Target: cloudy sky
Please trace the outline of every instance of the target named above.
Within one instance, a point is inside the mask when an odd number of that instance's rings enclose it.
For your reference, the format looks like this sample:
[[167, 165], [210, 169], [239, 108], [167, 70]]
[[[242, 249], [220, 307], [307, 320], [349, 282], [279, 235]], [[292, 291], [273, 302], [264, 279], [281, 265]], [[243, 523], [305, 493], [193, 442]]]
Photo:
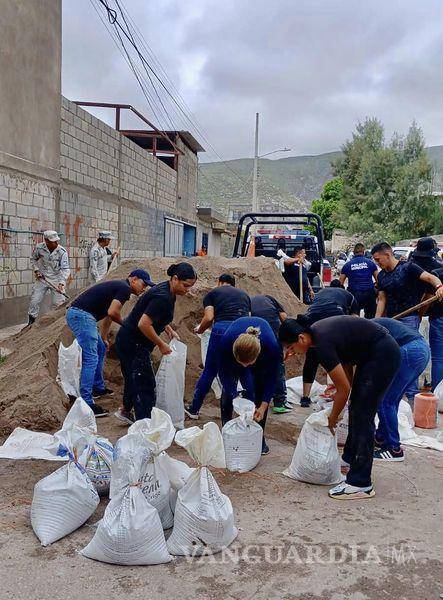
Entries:
[[[290, 146], [292, 155], [313, 154], [336, 150], [351, 134], [356, 122], [368, 116], [377, 116], [382, 120], [389, 136], [393, 131], [405, 131], [414, 117], [423, 129], [428, 145], [443, 144], [443, 0], [369, 0], [362, 2], [350, 0], [158, 0], [120, 0], [129, 13], [187, 105], [205, 138], [199, 141], [208, 149], [206, 160], [218, 160], [207, 141], [225, 160], [253, 155], [254, 112], [261, 114], [260, 153]], [[98, 0], [63, 0], [63, 93], [70, 99], [131, 103], [149, 118], [165, 127], [157, 99], [153, 103], [158, 119], [148, 104], [135, 78], [92, 6], [99, 6]], [[199, 137], [184, 116], [174, 113], [173, 103], [159, 92], [175, 128], [187, 128]]]

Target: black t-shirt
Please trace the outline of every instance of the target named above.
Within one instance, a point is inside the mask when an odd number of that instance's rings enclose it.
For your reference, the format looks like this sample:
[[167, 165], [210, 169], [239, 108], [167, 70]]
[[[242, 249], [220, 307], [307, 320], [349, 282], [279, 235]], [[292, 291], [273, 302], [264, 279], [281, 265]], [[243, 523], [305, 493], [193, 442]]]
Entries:
[[312, 303], [307, 310], [306, 315], [312, 323], [328, 317], [355, 314], [359, 314], [359, 307], [353, 295], [345, 289], [326, 287], [316, 293]]
[[154, 286], [140, 297], [129, 316], [123, 322], [124, 327], [133, 333], [135, 341], [153, 349], [155, 345], [142, 333], [138, 327], [139, 320], [144, 314], [150, 317], [152, 321], [154, 329], [159, 336], [163, 332], [166, 326], [172, 322], [174, 313], [175, 300], [175, 296], [170, 290], [170, 285], [168, 280]]
[[280, 320], [279, 314], [286, 311], [281, 304], [273, 297], [269, 295], [258, 295], [251, 298], [251, 316], [261, 318], [268, 322], [277, 337], [281, 321]]
[[359, 364], [367, 359], [372, 347], [375, 343], [389, 334], [385, 328], [371, 320], [347, 316], [336, 316], [321, 320], [312, 325], [311, 329], [314, 343], [319, 362], [327, 372], [331, 371], [339, 364]]
[[386, 317], [392, 317], [414, 306], [420, 302], [423, 292], [423, 285], [420, 279], [423, 269], [416, 264], [411, 262], [400, 261], [393, 271], [389, 271], [381, 270], [378, 275], [378, 290], [385, 292], [387, 300], [386, 305]]
[[[283, 276], [286, 282], [297, 297], [301, 296], [300, 295], [300, 291], [299, 270], [300, 266], [297, 264], [291, 264], [287, 266], [285, 264], [285, 271], [283, 272]], [[308, 277], [307, 270], [303, 265], [302, 268], [302, 276], [303, 296], [304, 300], [309, 301], [309, 281]]]
[[114, 299], [119, 301], [122, 305], [130, 298], [131, 290], [128, 280], [112, 280], [96, 284], [89, 288], [77, 297], [70, 306], [86, 311], [91, 314], [98, 321], [106, 317], [111, 303]]
[[214, 310], [214, 322], [227, 321], [233, 321], [241, 317], [249, 316], [251, 305], [250, 299], [247, 293], [242, 290], [229, 285], [222, 285], [210, 291], [203, 300], [203, 307], [213, 306]]
[[[430, 319], [440, 318], [443, 317], [443, 301], [437, 301], [432, 302], [430, 309], [428, 311], [428, 315]], [[433, 271], [432, 274], [436, 276], [443, 282], [443, 267]]]

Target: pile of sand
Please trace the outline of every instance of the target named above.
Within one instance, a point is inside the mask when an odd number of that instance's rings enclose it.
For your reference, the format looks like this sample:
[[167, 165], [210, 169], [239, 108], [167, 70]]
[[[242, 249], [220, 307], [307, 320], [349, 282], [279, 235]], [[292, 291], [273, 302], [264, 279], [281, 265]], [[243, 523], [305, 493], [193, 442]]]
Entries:
[[[56, 381], [59, 342], [70, 344], [73, 338], [65, 322], [65, 307], [61, 307], [39, 319], [31, 329], [25, 330], [8, 340], [8, 346], [12, 352], [0, 369], [0, 433], [8, 433], [17, 426], [47, 431], [59, 427], [66, 413], [68, 402]], [[238, 287], [250, 294], [269, 294], [275, 297], [291, 316], [303, 311], [303, 307], [292, 293], [271, 259], [261, 257], [232, 259], [207, 257], [190, 259], [198, 274], [198, 281], [186, 296], [177, 298], [173, 325], [188, 346], [186, 381], [186, 398], [191, 399], [195, 383], [201, 371], [200, 339], [193, 332], [203, 313], [202, 302], [203, 296], [216, 285], [217, 277], [224, 272], [232, 273], [236, 278]], [[154, 281], [159, 282], [167, 279], [166, 270], [172, 261], [166, 258], [143, 261], [125, 261], [108, 278], [125, 278], [130, 271], [137, 267], [146, 268]], [[121, 399], [122, 380], [119, 365], [111, 349], [105, 368], [105, 377], [115, 391], [113, 406], [119, 406]], [[288, 376], [300, 373], [300, 362], [293, 361]], [[136, 299], [124, 306], [124, 315], [130, 311]]]

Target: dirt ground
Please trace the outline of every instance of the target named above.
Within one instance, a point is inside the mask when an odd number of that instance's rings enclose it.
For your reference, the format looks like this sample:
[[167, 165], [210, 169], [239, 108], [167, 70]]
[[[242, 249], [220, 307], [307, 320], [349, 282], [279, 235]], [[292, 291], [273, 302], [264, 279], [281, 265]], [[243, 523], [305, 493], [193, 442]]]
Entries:
[[[370, 500], [345, 503], [329, 500], [326, 487], [305, 484], [287, 479], [280, 474], [290, 462], [296, 437], [310, 409], [298, 408], [290, 415], [270, 415], [268, 441], [271, 451], [253, 472], [241, 475], [216, 473], [217, 482], [233, 503], [239, 534], [229, 553], [198, 559], [175, 558], [170, 564], [148, 567], [127, 567], [107, 565], [84, 558], [78, 552], [94, 535], [93, 525], [103, 513], [107, 501], [103, 498], [98, 509], [87, 524], [72, 534], [46, 548], [41, 547], [31, 528], [29, 515], [34, 483], [61, 465], [39, 461], [0, 461], [0, 539], [2, 558], [0, 566], [1, 598], [78, 600], [91, 597], [145, 599], [155, 598], [208, 599], [264, 600], [269, 599], [330, 600], [437, 599], [442, 597], [442, 513], [441, 509], [443, 460], [437, 451], [407, 448], [405, 463], [375, 465], [374, 470], [376, 497]], [[98, 419], [99, 431], [114, 441], [126, 432], [126, 428], [112, 417]], [[219, 422], [217, 405], [214, 400], [203, 408], [204, 416], [199, 425], [208, 420]], [[191, 462], [184, 450], [176, 446], [171, 449], [172, 456]], [[107, 402], [108, 408], [115, 408], [119, 398]]]
[[[61, 465], [42, 461], [0, 460], [0, 599], [77, 600], [91, 598], [166, 599], [197, 600], [278, 600], [384, 600], [431, 600], [443, 598], [442, 537], [443, 456], [436, 451], [406, 447], [405, 463], [377, 464], [373, 467], [376, 497], [367, 501], [341, 502], [328, 499], [327, 487], [308, 485], [285, 478], [281, 473], [289, 464], [301, 426], [311, 410], [297, 407], [291, 414], [269, 416], [267, 432], [270, 455], [263, 457], [255, 471], [243, 475], [217, 472], [215, 476], [222, 490], [232, 501], [239, 535], [229, 551], [212, 557], [190, 559], [176, 558], [166, 566], [126, 567], [102, 564], [83, 557], [78, 553], [94, 536], [94, 525], [103, 513], [108, 500], [102, 499], [98, 510], [83, 527], [47, 548], [42, 548], [31, 528], [29, 514], [34, 484]], [[15, 335], [7, 343], [12, 352], [0, 370], [0, 423], [7, 431], [12, 425], [30, 422], [44, 430], [44, 418], [56, 425], [65, 413], [61, 392], [55, 382], [56, 347], [66, 334], [62, 315], [56, 311], [44, 317], [34, 332]], [[196, 307], [210, 282], [202, 276], [200, 284], [179, 311], [178, 326], [187, 340], [191, 340], [192, 326], [199, 316]], [[99, 432], [114, 442], [126, 432], [126, 427], [112, 417], [97, 419]], [[116, 390], [116, 397], [100, 403], [112, 411], [122, 402], [116, 362], [111, 359], [106, 370], [108, 380]], [[258, 293], [268, 275], [264, 263], [248, 270], [250, 292]], [[193, 382], [199, 371], [198, 346], [194, 344], [191, 350], [186, 400], [190, 399]], [[211, 396], [203, 409], [203, 418], [193, 425], [213, 420], [220, 425], [219, 412], [215, 399]], [[190, 459], [183, 449], [173, 445], [170, 454], [189, 463]], [[236, 263], [241, 284], [244, 269]], [[235, 268], [230, 264], [222, 262], [220, 269]], [[272, 278], [266, 291], [276, 290]], [[299, 374], [299, 364], [295, 364], [291, 374]], [[202, 263], [202, 274], [210, 263]], [[34, 397], [29, 390], [28, 385], [33, 385]], [[43, 378], [36, 372], [43, 368]]]

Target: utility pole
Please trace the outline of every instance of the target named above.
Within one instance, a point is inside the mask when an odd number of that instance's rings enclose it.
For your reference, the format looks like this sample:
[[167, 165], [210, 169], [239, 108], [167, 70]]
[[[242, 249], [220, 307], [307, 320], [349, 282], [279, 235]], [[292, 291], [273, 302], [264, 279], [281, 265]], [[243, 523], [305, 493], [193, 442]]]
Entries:
[[255, 128], [255, 149], [253, 169], [253, 181], [252, 204], [252, 212], [254, 213], [259, 212], [258, 193], [258, 171], [259, 149], [258, 137], [259, 133], [259, 113], [256, 113]]

